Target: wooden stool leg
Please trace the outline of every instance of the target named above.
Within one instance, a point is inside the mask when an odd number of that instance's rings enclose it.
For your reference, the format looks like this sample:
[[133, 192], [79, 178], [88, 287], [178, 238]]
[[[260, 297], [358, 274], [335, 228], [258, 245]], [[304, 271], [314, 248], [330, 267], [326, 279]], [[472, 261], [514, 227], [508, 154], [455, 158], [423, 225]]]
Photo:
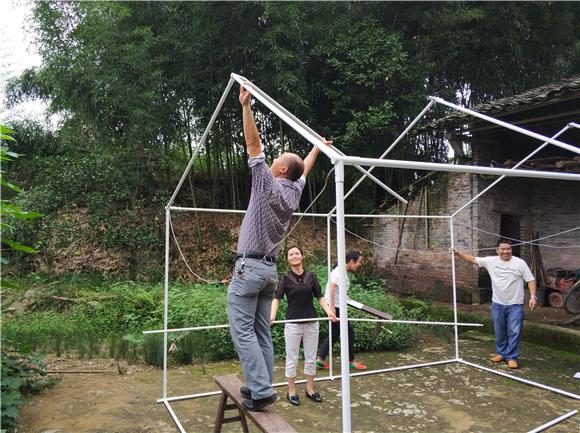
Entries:
[[220, 397], [220, 401], [218, 407], [216, 415], [216, 420], [214, 426], [214, 433], [221, 433], [222, 425], [223, 425], [224, 417], [226, 406], [228, 395], [224, 392], [222, 392]]
[[238, 411], [242, 428], [243, 433], [249, 433], [249, 431], [245, 413], [241, 410], [238, 407]]

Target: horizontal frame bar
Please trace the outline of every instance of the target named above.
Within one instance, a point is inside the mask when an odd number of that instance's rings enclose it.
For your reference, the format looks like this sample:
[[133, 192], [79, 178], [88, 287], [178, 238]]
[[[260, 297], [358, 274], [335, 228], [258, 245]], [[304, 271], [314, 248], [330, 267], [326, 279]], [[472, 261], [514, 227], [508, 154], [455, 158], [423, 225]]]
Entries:
[[461, 106], [446, 101], [438, 97], [430, 96], [427, 98], [438, 103], [449, 107], [461, 112], [463, 112], [479, 118], [522, 134], [536, 139], [542, 141], [546, 141], [554, 145], [570, 151], [577, 154], [580, 154], [580, 148], [571, 145], [549, 137], [539, 134], [497, 119]]
[[[457, 362], [456, 358], [447, 360], [436, 361], [427, 363], [415, 364], [397, 367], [367, 371], [363, 372], [350, 374], [351, 377], [382, 373], [392, 371], [398, 371], [432, 366]], [[165, 401], [180, 401], [190, 399], [201, 398], [221, 394], [221, 391], [211, 391], [209, 392], [181, 396], [169, 397], [165, 399], [158, 399], [156, 403], [161, 403]], [[341, 375], [334, 376], [318, 377], [313, 380], [316, 382], [340, 379]], [[279, 382], [272, 384], [272, 387], [279, 387], [286, 386], [289, 382]], [[297, 384], [306, 383], [306, 379], [302, 379], [295, 382]]]
[[554, 425], [571, 417], [577, 414], [579, 410], [573, 410], [557, 418], [534, 429], [529, 431], [528, 433], [538, 433], [543, 431]]
[[[452, 217], [449, 215], [413, 215], [391, 214], [345, 214], [345, 217], [354, 218], [411, 218], [442, 219], [448, 219]], [[173, 206], [168, 209], [180, 212], [194, 212], [217, 213], [222, 213], [245, 214], [246, 210], [227, 209], [205, 208], [181, 207], [177, 206]], [[320, 217], [324, 217], [324, 218], [337, 216], [334, 214], [308, 213], [294, 213], [293, 216]]]
[[[440, 322], [399, 320], [356, 318], [349, 318], [348, 321], [370, 322], [383, 323], [409, 324], [422, 325], [458, 326], [471, 327], [479, 327], [484, 326], [481, 324], [471, 323]], [[164, 330], [155, 330], [143, 331], [143, 334], [170, 333], [175, 332], [180, 332], [195, 331], [224, 328], [229, 328], [229, 325], [209, 325], [207, 326], [179, 328], [175, 328]], [[320, 317], [316, 318], [273, 321], [273, 324], [293, 323], [319, 321], [329, 321], [328, 317]]]
[[501, 376], [530, 385], [546, 390], [577, 400], [580, 400], [580, 395], [572, 393], [556, 388], [541, 384], [537, 382], [532, 381], [513, 375], [505, 373], [486, 367], [460, 359], [458, 359], [458, 362], [475, 368], [479, 369]]
[[496, 168], [479, 166], [436, 163], [421, 162], [404, 160], [382, 160], [369, 158], [353, 157], [339, 157], [339, 159], [350, 165], [355, 164], [365, 166], [372, 166], [374, 165], [384, 167], [449, 172], [457, 172], [475, 174], [505, 175], [511, 177], [517, 177], [547, 179], [575, 181], [580, 181], [580, 174], [576, 174], [549, 172], [530, 170], [519, 170]]
[[167, 399], [162, 399], [159, 401], [158, 399], [158, 402], [162, 402], [164, 404], [170, 415], [172, 417], [180, 432], [181, 433], [187, 433], [185, 429], [183, 427], [171, 406], [168, 399], [166, 398]]

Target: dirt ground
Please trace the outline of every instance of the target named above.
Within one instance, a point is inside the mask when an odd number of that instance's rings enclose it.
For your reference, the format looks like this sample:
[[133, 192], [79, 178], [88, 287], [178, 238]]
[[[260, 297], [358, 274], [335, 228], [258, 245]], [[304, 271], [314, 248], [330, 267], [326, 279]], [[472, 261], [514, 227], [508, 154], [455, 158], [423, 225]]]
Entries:
[[[354, 432], [423, 432], [444, 433], [527, 432], [573, 410], [580, 410], [580, 401], [485, 372], [458, 362], [433, 366], [351, 378], [352, 427]], [[85, 371], [81, 373], [58, 374], [62, 379], [55, 387], [32, 399], [21, 411], [21, 421], [17, 431], [24, 433], [172, 433], [178, 430], [164, 405], [155, 403], [162, 394], [162, 371], [153, 367], [117, 365], [113, 360], [84, 361], [52, 358], [49, 362], [51, 371]], [[493, 365], [487, 360], [494, 347], [492, 337], [472, 331], [461, 335], [460, 356], [466, 360], [580, 395], [580, 381], [572, 377], [580, 369], [580, 355], [559, 352], [524, 343], [520, 370], [512, 372], [503, 364]], [[285, 399], [285, 387], [276, 388], [280, 399], [273, 408], [299, 432], [341, 432], [341, 380], [318, 381], [317, 386], [324, 399], [322, 404], [313, 403], [304, 397], [304, 385], [299, 385], [302, 403], [301, 407], [292, 407]], [[372, 369], [386, 368], [453, 358], [455, 349], [453, 343], [425, 333], [413, 348], [400, 352], [361, 354], [357, 357]], [[216, 390], [212, 376], [227, 373], [240, 373], [239, 362], [230, 361], [209, 364], [174, 367], [168, 373], [168, 396], [179, 396]], [[171, 406], [187, 432], [212, 432], [218, 398], [213, 396], [173, 402]], [[580, 433], [580, 414], [549, 429], [551, 433]], [[275, 382], [283, 381], [284, 361], [277, 361], [275, 369]], [[241, 431], [239, 424], [224, 424], [223, 433]], [[321, 371], [319, 378], [328, 373]]]

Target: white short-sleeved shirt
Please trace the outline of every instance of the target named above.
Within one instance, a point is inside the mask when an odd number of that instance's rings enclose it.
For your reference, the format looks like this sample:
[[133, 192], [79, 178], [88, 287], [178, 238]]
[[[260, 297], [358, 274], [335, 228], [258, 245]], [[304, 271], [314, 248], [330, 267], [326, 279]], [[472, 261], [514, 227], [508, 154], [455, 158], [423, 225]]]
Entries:
[[535, 279], [528, 266], [525, 261], [517, 257], [513, 257], [508, 261], [503, 261], [497, 256], [492, 256], [488, 257], [476, 257], [477, 264], [487, 270], [491, 278], [493, 295], [491, 300], [496, 303], [504, 305], [524, 304], [524, 284]]
[[[336, 267], [331, 273], [328, 280], [325, 291], [325, 298], [326, 302], [330, 305], [331, 304], [330, 299], [330, 283], [336, 284], [335, 292], [334, 297], [334, 306], [339, 309], [340, 304], [339, 281], [339, 276], [340, 274], [339, 267]], [[347, 272], [346, 285], [346, 291], [348, 291], [350, 284], [349, 278]]]

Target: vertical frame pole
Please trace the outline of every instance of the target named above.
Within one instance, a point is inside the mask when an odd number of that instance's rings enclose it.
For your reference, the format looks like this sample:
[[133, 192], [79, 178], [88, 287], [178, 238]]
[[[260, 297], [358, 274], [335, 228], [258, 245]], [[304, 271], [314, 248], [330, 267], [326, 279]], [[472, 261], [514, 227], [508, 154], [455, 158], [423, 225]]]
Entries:
[[171, 215], [169, 205], [165, 212], [165, 217], [166, 221], [165, 228], [165, 260], [164, 283], [164, 322], [163, 361], [163, 399], [167, 399], [167, 370], [168, 358], [167, 360], [168, 352], [168, 306], [169, 276], [169, 251], [170, 229], [170, 221]]
[[[332, 268], [331, 259], [331, 218], [330, 213], [327, 217], [327, 281], [329, 281]], [[332, 346], [333, 348], [332, 339], [332, 323], [329, 321], [327, 321], [328, 325], [329, 351], [329, 377], [332, 378], [334, 377], [333, 370], [333, 359]]]
[[[459, 360], [459, 346], [458, 329], [457, 298], [456, 275], [456, 265], [455, 256], [452, 252], [451, 256], [452, 278], [453, 304], [454, 316], [455, 352], [455, 358]], [[449, 218], [450, 244], [451, 248], [455, 248], [454, 241], [454, 233], [453, 218]]]
[[347, 281], [345, 237], [344, 181], [344, 161], [338, 160], [335, 165], [336, 202], [337, 208], [336, 220], [337, 244], [337, 259], [339, 271], [340, 315], [341, 372], [342, 400], [342, 429], [343, 433], [351, 433], [351, 428], [350, 385], [349, 364], [349, 350], [348, 321], [347, 303], [346, 299], [347, 293], [346, 287]]

